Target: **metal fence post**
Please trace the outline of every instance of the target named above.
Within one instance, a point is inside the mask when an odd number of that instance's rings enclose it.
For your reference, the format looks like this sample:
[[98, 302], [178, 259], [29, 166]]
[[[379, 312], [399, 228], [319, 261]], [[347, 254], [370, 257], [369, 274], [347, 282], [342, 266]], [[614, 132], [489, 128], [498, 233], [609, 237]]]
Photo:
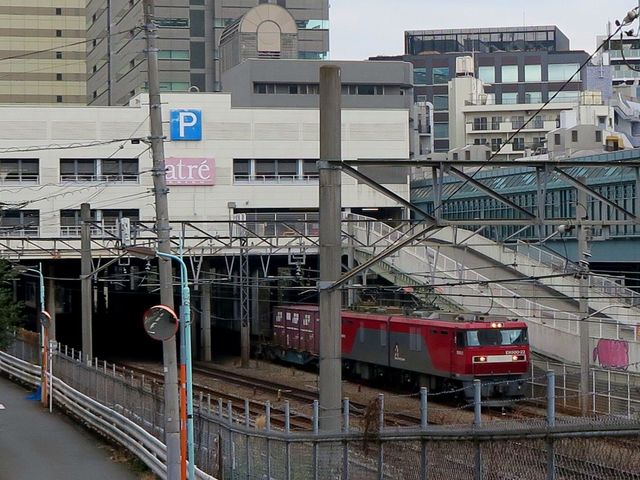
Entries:
[[596, 386], [596, 371], [595, 369], [596, 368], [592, 369], [592, 410], [594, 414], [595, 414], [597, 410], [596, 402], [597, 394], [596, 396], [596, 391], [597, 387]]
[[289, 435], [290, 433], [290, 406], [289, 401], [284, 401], [285, 419], [285, 433], [287, 437], [285, 441], [285, 480], [291, 480], [291, 472], [290, 449]]
[[[250, 440], [251, 438], [248, 434], [246, 437], [246, 447], [245, 451], [246, 459], [245, 457], [246, 465], [245, 469], [246, 473], [246, 479], [249, 480], [251, 479], [251, 472], [250, 449]], [[244, 412], [245, 420], [245, 425], [248, 429], [250, 426], [250, 406], [249, 399], [245, 399], [245, 414]]]
[[313, 432], [316, 437], [315, 438], [313, 444], [313, 476], [314, 480], [318, 480], [319, 476], [318, 467], [318, 444], [317, 437], [319, 429], [319, 404], [318, 400], [313, 400]]
[[[481, 427], [481, 380], [475, 379], [473, 384], [474, 386], [474, 427]], [[483, 475], [482, 468], [482, 455], [480, 442], [476, 439], [475, 444], [475, 474], [474, 476], [475, 480], [482, 480]]]
[[[421, 422], [421, 430], [424, 434], [428, 427], [428, 392], [427, 388], [423, 387], [420, 390], [420, 400]], [[421, 445], [421, 478], [427, 480], [427, 463], [427, 444], [426, 439], [422, 436]]]
[[[348, 435], [350, 431], [350, 402], [348, 398], [343, 398], [343, 432]], [[343, 449], [343, 473], [342, 478], [346, 480], [350, 479], [349, 478], [349, 440], [345, 438]]]
[[[378, 480], [384, 480], [384, 445], [381, 439], [379, 445], [378, 470]], [[378, 398], [379, 414], [379, 432], [381, 435], [384, 431], [384, 394], [379, 394]]]
[[[555, 426], [556, 415], [555, 404], [556, 400], [555, 387], [555, 375], [553, 371], [547, 371], [547, 423], [550, 428]], [[553, 438], [549, 437], [547, 444], [547, 480], [555, 480], [556, 476], [555, 451]]]
[[267, 467], [267, 474], [266, 479], [272, 479], [271, 470], [271, 447], [270, 443], [271, 421], [271, 403], [267, 400], [265, 404], [266, 418], [266, 424], [265, 428], [267, 433], [266, 442]]

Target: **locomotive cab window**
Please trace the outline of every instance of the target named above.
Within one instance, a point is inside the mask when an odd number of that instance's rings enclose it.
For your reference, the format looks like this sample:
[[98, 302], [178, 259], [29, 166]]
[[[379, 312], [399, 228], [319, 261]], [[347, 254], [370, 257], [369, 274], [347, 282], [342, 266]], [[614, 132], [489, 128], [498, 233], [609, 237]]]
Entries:
[[469, 346], [499, 346], [524, 345], [528, 343], [527, 329], [504, 329], [500, 330], [496, 329], [484, 329], [482, 330], [471, 330], [467, 332], [466, 345]]
[[465, 346], [466, 341], [465, 343], [466, 332], [456, 332], [455, 340], [455, 344], [459, 347]]

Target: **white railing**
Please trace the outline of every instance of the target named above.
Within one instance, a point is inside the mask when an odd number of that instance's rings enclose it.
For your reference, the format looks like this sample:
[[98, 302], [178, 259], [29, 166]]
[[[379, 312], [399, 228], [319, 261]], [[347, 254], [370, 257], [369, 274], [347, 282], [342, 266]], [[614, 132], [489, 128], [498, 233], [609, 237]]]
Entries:
[[[154, 473], [162, 478], [166, 477], [166, 446], [160, 441], [128, 418], [74, 389], [55, 376], [52, 379], [52, 387], [50, 391], [54, 402], [106, 436], [113, 439], [125, 447], [134, 454], [151, 469]], [[40, 385], [40, 367], [12, 356], [0, 350], [0, 370], [13, 376], [28, 384], [35, 386]], [[213, 477], [196, 468], [196, 478], [204, 480], [215, 480]]]
[[236, 223], [232, 224], [232, 235], [236, 237], [250, 237], [287, 238], [300, 237], [303, 235], [310, 237], [317, 237], [319, 234], [319, 217], [317, 213], [247, 213], [249, 214], [242, 213], [233, 215], [233, 219]]
[[60, 182], [105, 182], [117, 184], [128, 183], [138, 183], [139, 179], [139, 174], [133, 174], [113, 175], [109, 174], [105, 175], [87, 174], [60, 174]]
[[312, 183], [317, 182], [319, 177], [318, 174], [308, 175], [246, 175], [234, 174], [234, 183], [272, 183], [283, 184]]
[[39, 174], [35, 174], [13, 173], [14, 174], [0, 175], [0, 185], [4, 185], [29, 184], [39, 184]]
[[[551, 253], [533, 245], [528, 244], [519, 240], [515, 245], [506, 245], [518, 253], [542, 264], [550, 267], [554, 270], [560, 272], [566, 272], [569, 268], [574, 267], [577, 271], [577, 266], [568, 260], [558, 255]], [[611, 279], [595, 275], [589, 275], [588, 280], [589, 286], [602, 293], [616, 297], [616, 301], [635, 306], [640, 306], [640, 294], [635, 291], [630, 289]]]
[[0, 236], [5, 237], [5, 236], [18, 237], [35, 237], [39, 236], [39, 227], [35, 226], [19, 227], [21, 226], [0, 226]]
[[[101, 238], [106, 237], [108, 238], [119, 237], [119, 229], [117, 225], [113, 224], [102, 224], [99, 226], [91, 226], [91, 236]], [[69, 238], [80, 237], [82, 228], [80, 225], [75, 225], [71, 226], [60, 226], [60, 233], [61, 237]]]

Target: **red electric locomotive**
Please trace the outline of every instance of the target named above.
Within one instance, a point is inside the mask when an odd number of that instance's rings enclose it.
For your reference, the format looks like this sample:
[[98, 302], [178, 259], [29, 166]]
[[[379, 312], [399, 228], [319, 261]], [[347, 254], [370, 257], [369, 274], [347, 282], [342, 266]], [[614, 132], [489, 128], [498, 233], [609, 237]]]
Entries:
[[[427, 386], [432, 390], [449, 390], [461, 386], [470, 387], [474, 379], [481, 379], [483, 383], [482, 393], [485, 398], [510, 398], [522, 396], [525, 378], [529, 370], [530, 353], [525, 322], [467, 314], [452, 314], [436, 312], [428, 318], [418, 318], [342, 311], [342, 353], [344, 370], [365, 379], [391, 376], [405, 383]], [[316, 305], [276, 307], [274, 311], [273, 340], [268, 350], [273, 355], [283, 360], [300, 364], [316, 362], [319, 351], [319, 309]], [[465, 388], [465, 395], [473, 396], [472, 388]]]

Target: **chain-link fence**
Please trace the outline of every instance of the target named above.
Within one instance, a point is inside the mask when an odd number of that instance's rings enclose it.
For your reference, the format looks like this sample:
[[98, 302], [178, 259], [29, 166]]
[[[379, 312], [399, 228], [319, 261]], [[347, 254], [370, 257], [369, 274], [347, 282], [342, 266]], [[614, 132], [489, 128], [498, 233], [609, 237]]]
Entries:
[[[307, 417], [298, 412], [273, 410], [267, 401], [260, 412], [247, 400], [244, 405], [234, 405], [227, 401], [202, 396], [194, 399], [195, 460], [198, 467], [218, 479], [267, 480], [342, 479], [347, 480], [501, 479], [640, 479], [640, 450], [636, 446], [640, 436], [640, 421], [637, 417], [612, 415], [584, 418], [556, 415], [553, 408], [548, 409], [546, 417], [523, 418], [513, 415], [491, 417], [477, 402], [468, 408], [457, 406], [451, 409], [465, 412], [466, 422], [434, 424], [432, 410], [445, 410], [445, 406], [428, 404], [426, 395], [416, 416], [416, 425], [391, 426], [385, 420], [384, 402], [370, 412], [371, 421], [357, 421], [347, 401], [342, 415], [343, 432], [328, 435], [318, 431], [318, 404]], [[158, 439], [164, 439], [163, 388], [159, 382], [105, 362], [83, 363], [76, 352], [62, 351], [53, 355], [53, 373], [56, 378], [133, 421]], [[546, 383], [557, 380], [553, 374], [546, 372], [535, 380], [538, 397], [551, 399], [550, 405], [562, 404], [562, 397], [555, 398], [555, 389], [546, 390]], [[30, 343], [17, 341], [8, 353], [17, 357], [33, 360], [37, 358]], [[309, 429], [290, 427], [293, 418], [308, 421]]]

